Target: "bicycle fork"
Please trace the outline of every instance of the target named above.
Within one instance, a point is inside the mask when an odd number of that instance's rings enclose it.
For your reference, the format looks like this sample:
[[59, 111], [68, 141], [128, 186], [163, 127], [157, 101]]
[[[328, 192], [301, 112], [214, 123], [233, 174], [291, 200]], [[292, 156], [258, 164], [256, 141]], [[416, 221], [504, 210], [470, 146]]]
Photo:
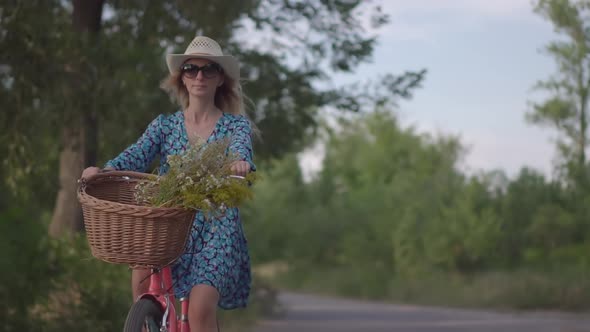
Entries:
[[172, 290], [172, 279], [170, 267], [166, 267], [159, 271], [155, 271], [151, 276], [150, 281], [149, 291], [146, 295], [151, 297], [161, 305], [164, 310], [160, 332], [190, 332], [188, 317], [188, 307], [189, 303], [188, 298], [184, 297], [179, 300], [181, 304], [181, 314], [178, 318], [175, 307], [175, 298]]

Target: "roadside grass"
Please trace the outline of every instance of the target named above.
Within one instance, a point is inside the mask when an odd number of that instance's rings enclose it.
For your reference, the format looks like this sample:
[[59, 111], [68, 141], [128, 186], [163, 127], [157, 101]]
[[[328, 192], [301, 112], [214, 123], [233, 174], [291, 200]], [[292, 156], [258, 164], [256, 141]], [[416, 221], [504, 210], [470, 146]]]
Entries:
[[[490, 308], [502, 310], [544, 310], [581, 311], [590, 309], [590, 273], [576, 269], [545, 270], [489, 271], [470, 274], [460, 274], [430, 273], [416, 277], [398, 277], [382, 271], [348, 267], [332, 268], [287, 268], [282, 264], [274, 263], [274, 273], [266, 273], [265, 277], [275, 288], [360, 299], [380, 300], [395, 303], [430, 305], [469, 308]], [[261, 270], [273, 270], [268, 265]]]

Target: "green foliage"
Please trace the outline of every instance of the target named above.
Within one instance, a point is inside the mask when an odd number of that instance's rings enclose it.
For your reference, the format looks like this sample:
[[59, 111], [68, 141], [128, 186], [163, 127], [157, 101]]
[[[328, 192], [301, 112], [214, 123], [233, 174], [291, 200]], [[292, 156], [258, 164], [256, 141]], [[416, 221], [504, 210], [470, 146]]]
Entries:
[[[78, 331], [101, 332], [121, 330], [132, 301], [130, 277], [132, 273], [127, 266], [110, 264], [97, 260], [92, 256], [85, 236], [76, 236], [57, 240], [48, 238], [45, 225], [49, 216], [34, 216], [17, 207], [0, 212], [0, 266], [3, 272], [0, 276], [0, 295], [4, 299], [0, 305], [3, 331], [56, 331]], [[248, 309], [228, 312], [221, 314], [222, 326], [239, 331], [245, 326], [252, 324], [259, 316], [277, 314], [280, 310], [276, 298], [276, 291], [263, 280], [255, 275]]]
[[[171, 51], [183, 52], [189, 41], [197, 34], [208, 35], [221, 42], [226, 53], [237, 55], [242, 64], [242, 75], [245, 79], [244, 90], [257, 107], [249, 110], [250, 115], [264, 134], [264, 141], [255, 142], [256, 156], [262, 159], [279, 156], [300, 149], [306, 142], [306, 134], [314, 131], [318, 107], [338, 103], [327, 96], [334, 91], [316, 89], [314, 82], [330, 80], [325, 69], [330, 67], [335, 71], [352, 71], [358, 64], [369, 61], [376, 39], [363, 29], [361, 20], [368, 17], [377, 28], [388, 22], [387, 16], [372, 1], [310, 1], [303, 6], [281, 1], [217, 1], [213, 3], [200, 0], [169, 3], [140, 1], [106, 2], [98, 38], [74, 31], [72, 24], [72, 3], [60, 1], [5, 2], [0, 11], [0, 48], [14, 51], [0, 55], [0, 106], [9, 111], [0, 114], [0, 150], [5, 156], [6, 180], [12, 184], [13, 191], [20, 187], [25, 194], [38, 187], [27, 182], [29, 176], [42, 176], [55, 179], [62, 127], [80, 127], [79, 118], [90, 118], [98, 127], [97, 163], [107, 160], [138, 137], [148, 121], [159, 114], [176, 108], [158, 87], [167, 72], [163, 55]], [[246, 28], [265, 34], [267, 42], [241, 37], [247, 33]], [[294, 59], [302, 60], [300, 65], [290, 66]], [[303, 33], [313, 33], [313, 38], [303, 38]]]
[[486, 206], [479, 207], [476, 201], [479, 195], [487, 195], [486, 188], [475, 180], [468, 184], [457, 195], [450, 206], [441, 207], [437, 216], [433, 216], [433, 225], [424, 231], [429, 243], [425, 247], [426, 260], [435, 266], [447, 271], [475, 271], [489, 266], [489, 259], [495, 250], [497, 241], [500, 237], [500, 224], [498, 216], [492, 207]]
[[[588, 253], [587, 198], [559, 181], [549, 181], [537, 171], [525, 168], [512, 180], [500, 171], [492, 171], [466, 176], [458, 168], [464, 149], [455, 137], [421, 135], [412, 128], [401, 128], [395, 116], [385, 111], [339, 119], [337, 126], [330, 129], [325, 145], [326, 154], [321, 172], [309, 182], [303, 182], [296, 157], [290, 156], [265, 166], [264, 180], [255, 189], [257, 198], [244, 209], [246, 232], [256, 235], [256, 241], [250, 241], [254, 262], [289, 262], [290, 269], [278, 279], [281, 285], [365, 298], [390, 298], [427, 303], [469, 305], [488, 305], [524, 308], [545, 307], [582, 308], [590, 304], [581, 298], [588, 295], [586, 284], [575, 279], [575, 271], [588, 271], [590, 260]], [[566, 279], [550, 271], [571, 270]], [[477, 298], [487, 287], [493, 287], [485, 297]], [[522, 275], [529, 283], [511, 279], [512, 272], [517, 279]], [[501, 278], [487, 277], [503, 270]], [[579, 295], [571, 295], [574, 289], [581, 289]], [[445, 292], [445, 281], [453, 284]], [[511, 300], [510, 293], [519, 295]]]
[[451, 306], [496, 308], [503, 309], [534, 309], [584, 310], [589, 307], [588, 296], [590, 289], [590, 285], [587, 280], [587, 274], [574, 269], [556, 270], [535, 270], [520, 269], [512, 271], [481, 272], [470, 275], [460, 275], [444, 273], [438, 273], [422, 276], [416, 279], [403, 279], [397, 278], [391, 281], [390, 298], [395, 300], [409, 303]]
[[544, 309], [585, 312], [590, 306], [589, 296], [590, 288], [588, 273], [575, 269], [547, 270], [521, 269], [509, 271], [494, 271], [480, 272], [467, 275], [443, 272], [433, 272], [409, 278], [384, 273], [374, 269], [360, 269], [351, 265], [336, 268], [332, 267], [314, 266], [307, 269], [290, 269], [287, 273], [279, 275], [274, 282], [282, 287], [290, 289], [302, 289], [319, 294], [334, 295], [366, 299], [374, 299], [420, 305], [458, 307], [534, 310]]
[[590, 72], [588, 68], [590, 61], [590, 26], [587, 19], [590, 8], [586, 0], [538, 0], [534, 2], [536, 12], [552, 23], [556, 31], [566, 38], [549, 43], [546, 48], [547, 53], [554, 58], [558, 66], [558, 72], [547, 80], [538, 83], [537, 88], [549, 92], [549, 99], [539, 103], [532, 103], [532, 109], [527, 118], [532, 124], [547, 125], [556, 129], [560, 134], [557, 145], [561, 158], [562, 177], [567, 180], [572, 187], [587, 187], [590, 182], [586, 154], [586, 149], [588, 145], [588, 98], [590, 94]]
[[59, 240], [48, 239], [44, 220], [47, 216], [40, 218], [15, 207], [3, 212], [0, 217], [0, 248], [2, 252], [0, 262], [3, 272], [0, 278], [0, 294], [3, 298], [1, 311], [3, 326], [6, 331], [111, 331], [121, 327], [131, 301], [127, 268], [105, 264], [92, 258], [84, 237]]
[[28, 310], [31, 306], [46, 296], [51, 284], [51, 277], [55, 272], [51, 265], [50, 245], [45, 237], [45, 229], [36, 225], [37, 221], [33, 220], [22, 209], [14, 208], [2, 210], [0, 217], [0, 267], [3, 271], [0, 275], [0, 296], [4, 299], [0, 305], [0, 317], [5, 331], [30, 331], [35, 323], [35, 317]]
[[[0, 153], [4, 156], [2, 162], [2, 182], [8, 185], [8, 190], [19, 195], [22, 200], [40, 200], [53, 194], [53, 186], [58, 181], [56, 177], [39, 181], [37, 175], [57, 174], [57, 150], [59, 133], [52, 124], [65, 102], [62, 93], [63, 85], [55, 81], [55, 76], [69, 77], [65, 71], [66, 61], [64, 52], [60, 49], [70, 35], [70, 21], [68, 12], [59, 5], [59, 1], [35, 1], [3, 3], [0, 7], [0, 48], [14, 50], [0, 54], [0, 106], [4, 110], [0, 115]], [[44, 202], [47, 207], [54, 202]]]
[[[289, 254], [289, 250], [306, 250], [289, 245], [289, 241], [300, 234], [300, 221], [301, 212], [300, 208], [305, 201], [302, 176], [295, 155], [289, 155], [282, 159], [258, 166], [261, 179], [254, 188], [254, 200], [247, 202], [240, 212], [243, 216], [244, 226], [249, 234], [257, 236], [262, 236], [261, 240], [248, 241], [248, 245], [256, 264], [267, 262], [274, 259], [285, 259]], [[301, 208], [305, 211], [306, 207]]]
[[[242, 209], [254, 263], [281, 261], [292, 265], [288, 277], [291, 285], [355, 296], [444, 304], [448, 303], [573, 308], [587, 308], [590, 234], [590, 180], [586, 158], [589, 84], [588, 1], [536, 0], [536, 12], [548, 19], [565, 38], [549, 44], [546, 51], [556, 60], [559, 72], [536, 86], [550, 94], [546, 100], [533, 104], [527, 120], [558, 129], [561, 161], [557, 179], [551, 181], [535, 170], [525, 168], [512, 180], [498, 170], [467, 176], [458, 167], [465, 150], [456, 137], [423, 135], [412, 128], [403, 128], [389, 111], [399, 98], [408, 98], [421, 83], [426, 71], [410, 72], [328, 90], [317, 90], [317, 82], [330, 81], [325, 68], [348, 73], [370, 58], [376, 38], [363, 31], [360, 21], [365, 10], [378, 27], [389, 19], [370, 1], [308, 1], [305, 6], [291, 1], [176, 1], [175, 3], [134, 1], [108, 3], [98, 39], [71, 30], [71, 4], [60, 1], [33, 1], [3, 4], [0, 13], [0, 46], [18, 53], [0, 54], [0, 105], [9, 112], [0, 112], [0, 153], [4, 154], [1, 189], [18, 195], [0, 198], [2, 268], [0, 294], [5, 300], [1, 318], [7, 331], [34, 330], [43, 324], [45, 330], [107, 331], [120, 328], [130, 300], [127, 270], [93, 260], [82, 238], [49, 242], [40, 216], [30, 214], [51, 209], [56, 191], [60, 128], [78, 124], [80, 116], [93, 118], [98, 124], [98, 160], [107, 160], [135, 139], [156, 114], [174, 109], [163, 92], [156, 92], [160, 80], [167, 74], [162, 55], [172, 50], [181, 52], [196, 33], [219, 39], [226, 52], [240, 57], [245, 91], [257, 106], [248, 113], [264, 134], [255, 147], [263, 180], [253, 189], [257, 198]], [[326, 152], [322, 171], [310, 182], [304, 182], [295, 153], [322, 133], [317, 109], [327, 105], [358, 113], [342, 117], [335, 128], [328, 128], [323, 142]], [[205, 198], [181, 189], [183, 182], [162, 185], [166, 198], [184, 197], [193, 208]], [[250, 30], [265, 34], [269, 43], [242, 37]], [[232, 181], [229, 190], [241, 199], [250, 195]], [[224, 189], [209, 201], [232, 201]]]
[[123, 324], [132, 299], [130, 288], [130, 271], [126, 266], [107, 264], [92, 257], [85, 237], [77, 236], [73, 238], [60, 240], [55, 243], [52, 252], [55, 260], [54, 267], [59, 273], [52, 279], [51, 290], [48, 297], [44, 299], [31, 309], [34, 313], [42, 318], [42, 323], [46, 331], [111, 331], [120, 329]]

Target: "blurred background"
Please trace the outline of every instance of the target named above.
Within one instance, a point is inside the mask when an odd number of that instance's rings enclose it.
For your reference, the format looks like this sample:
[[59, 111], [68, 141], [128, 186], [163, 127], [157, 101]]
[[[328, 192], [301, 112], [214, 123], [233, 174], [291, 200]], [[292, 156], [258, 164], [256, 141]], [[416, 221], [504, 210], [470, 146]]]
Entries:
[[251, 307], [222, 315], [226, 327], [243, 327], [282, 310], [276, 296], [284, 291], [300, 292], [397, 303], [485, 309], [585, 311], [590, 307], [590, 166], [588, 160], [588, 98], [590, 91], [590, 1], [582, 0], [440, 0], [321, 0], [163, 1], [31, 0], [0, 3], [0, 176], [0, 318], [4, 331], [108, 331], [121, 329], [131, 300], [128, 268], [93, 260], [85, 240], [81, 214], [75, 195], [76, 181], [85, 165], [102, 165], [138, 138], [152, 118], [178, 109], [157, 86], [167, 73], [164, 57], [169, 52], [181, 53], [196, 34], [215, 38], [226, 52], [240, 58], [244, 92], [252, 100], [247, 111], [262, 133], [255, 143], [255, 158], [262, 180], [255, 186], [256, 198], [242, 209], [255, 276]]

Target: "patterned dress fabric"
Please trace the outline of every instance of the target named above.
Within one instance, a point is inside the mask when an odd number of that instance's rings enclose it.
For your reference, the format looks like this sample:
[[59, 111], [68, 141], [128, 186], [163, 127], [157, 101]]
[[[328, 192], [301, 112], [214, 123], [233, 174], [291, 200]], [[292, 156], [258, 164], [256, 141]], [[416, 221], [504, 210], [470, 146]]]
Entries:
[[[206, 220], [204, 215], [200, 212], [196, 214], [185, 252], [172, 266], [175, 295], [179, 298], [188, 296], [193, 286], [203, 284], [215, 287], [220, 294], [219, 307], [226, 309], [246, 307], [251, 285], [250, 260], [238, 208], [233, 208]], [[107, 162], [105, 166], [112, 167], [118, 170], [127, 170], [145, 172], [156, 157], [160, 158], [160, 175], [168, 172], [167, 155], [183, 154], [190, 145], [184, 121], [184, 113], [179, 111], [173, 114], [160, 115], [151, 122], [142, 136], [115, 158]], [[252, 161], [253, 155], [251, 137], [251, 128], [248, 119], [243, 116], [224, 113], [217, 122], [213, 131], [207, 139], [206, 144], [230, 136], [230, 149], [239, 154], [242, 159], [250, 163], [252, 172], [257, 169]]]

